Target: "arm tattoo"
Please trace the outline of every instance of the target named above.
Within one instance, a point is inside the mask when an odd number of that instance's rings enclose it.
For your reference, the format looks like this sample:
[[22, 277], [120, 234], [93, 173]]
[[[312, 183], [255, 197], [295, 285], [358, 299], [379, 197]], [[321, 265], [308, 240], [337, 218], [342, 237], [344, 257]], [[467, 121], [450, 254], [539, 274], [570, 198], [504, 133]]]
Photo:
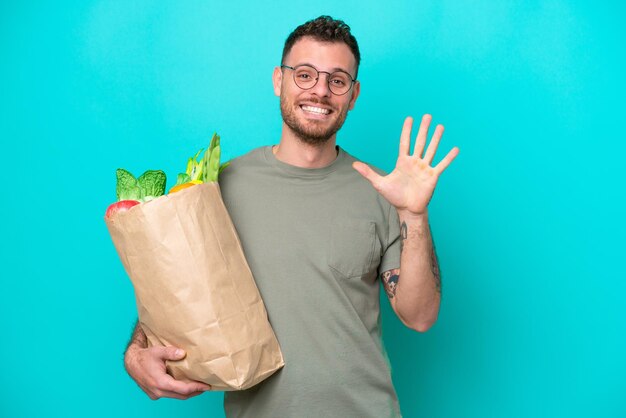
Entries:
[[[440, 273], [437, 256], [436, 255], [434, 241], [432, 241], [431, 253], [431, 270], [434, 277], [436, 289], [439, 294], [441, 294], [441, 280]], [[432, 240], [432, 236], [431, 239]]]
[[[437, 258], [435, 250], [435, 246], [434, 241], [430, 232], [430, 228], [428, 227], [412, 232], [417, 234], [420, 238], [424, 238], [424, 235], [426, 235], [426, 240], [430, 239], [432, 244], [430, 250], [430, 268], [434, 279], [436, 291], [441, 295], [441, 276]], [[404, 243], [407, 238], [408, 234], [408, 228], [406, 222], [403, 221], [400, 228], [401, 236], [401, 254], [404, 247]], [[394, 289], [394, 295], [395, 293], [395, 287]]]
[[400, 241], [401, 249], [401, 254], [403, 251], [404, 245], [404, 241], [407, 239], [408, 233], [407, 225], [405, 221], [403, 221], [401, 225], [400, 233], [401, 235], [401, 243]]
[[383, 282], [385, 290], [389, 298], [391, 299], [395, 296], [399, 279], [400, 269], [393, 269], [385, 272], [380, 276]]

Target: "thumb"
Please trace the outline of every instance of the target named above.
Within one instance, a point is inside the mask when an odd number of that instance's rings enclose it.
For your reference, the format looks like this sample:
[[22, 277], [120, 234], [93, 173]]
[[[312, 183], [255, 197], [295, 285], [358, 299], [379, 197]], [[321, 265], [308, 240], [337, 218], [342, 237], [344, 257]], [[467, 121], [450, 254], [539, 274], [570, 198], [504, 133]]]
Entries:
[[180, 360], [184, 358], [186, 354], [184, 350], [173, 346], [163, 347], [157, 353], [158, 357], [164, 360]]
[[372, 170], [368, 165], [361, 162], [356, 161], [352, 163], [352, 167], [364, 177], [378, 190], [378, 186], [379, 182], [382, 177]]

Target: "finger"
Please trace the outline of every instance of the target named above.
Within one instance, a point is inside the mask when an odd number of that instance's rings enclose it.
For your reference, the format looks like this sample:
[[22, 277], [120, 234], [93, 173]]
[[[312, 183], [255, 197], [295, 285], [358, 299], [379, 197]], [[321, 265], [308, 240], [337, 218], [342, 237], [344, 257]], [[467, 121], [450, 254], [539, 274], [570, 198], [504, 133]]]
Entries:
[[154, 347], [153, 351], [158, 358], [164, 360], [180, 360], [184, 358], [186, 354], [184, 350], [173, 346], [166, 347]]
[[182, 400], [185, 400], [201, 394], [205, 392], [195, 392], [188, 394], [181, 394], [174, 392], [162, 390], [156, 390], [150, 398], [154, 400], [161, 398], [170, 398]]
[[437, 126], [424, 156], [424, 159], [429, 166], [433, 160], [441, 138], [444, 131], [443, 125], [437, 125]]
[[178, 393], [182, 395], [187, 395], [196, 392], [202, 392], [206, 391], [211, 390], [211, 386], [202, 382], [196, 381], [190, 382], [178, 380], [175, 379], [169, 375], [166, 375], [160, 383], [159, 388], [162, 390], [174, 392]]
[[437, 166], [433, 168], [436, 171], [437, 175], [441, 174], [450, 164], [456, 157], [459, 153], [459, 147], [455, 147], [451, 150], [450, 150], [444, 159], [437, 164]]
[[425, 114], [422, 119], [418, 132], [416, 139], [413, 156], [421, 157], [423, 152], [426, 141], [429, 128], [432, 117], [430, 114]]
[[369, 181], [376, 190], [379, 190], [379, 185], [383, 177], [379, 175], [375, 172], [367, 165], [361, 162], [354, 162], [352, 165], [354, 169], [360, 173], [364, 177]]
[[409, 116], [405, 119], [402, 130], [400, 140], [399, 156], [406, 156], [410, 155], [410, 143], [412, 126], [413, 122], [413, 118]]

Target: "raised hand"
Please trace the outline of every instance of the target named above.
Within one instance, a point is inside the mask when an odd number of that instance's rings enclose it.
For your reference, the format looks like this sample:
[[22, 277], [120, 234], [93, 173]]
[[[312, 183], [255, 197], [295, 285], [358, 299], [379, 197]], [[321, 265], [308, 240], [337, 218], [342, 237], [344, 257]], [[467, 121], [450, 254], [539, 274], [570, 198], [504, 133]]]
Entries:
[[362, 175], [369, 180], [375, 189], [397, 209], [399, 213], [405, 213], [409, 215], [421, 215], [425, 214], [439, 177], [459, 153], [459, 149], [455, 146], [448, 153], [435, 167], [431, 166], [444, 129], [443, 125], [438, 125], [425, 152], [424, 149], [432, 116], [425, 114], [422, 119], [416, 139], [413, 154], [410, 154], [411, 132], [413, 121], [411, 117], [406, 117], [401, 134], [398, 158], [394, 170], [386, 176], [380, 176], [365, 164], [360, 162], [354, 162], [353, 167]]

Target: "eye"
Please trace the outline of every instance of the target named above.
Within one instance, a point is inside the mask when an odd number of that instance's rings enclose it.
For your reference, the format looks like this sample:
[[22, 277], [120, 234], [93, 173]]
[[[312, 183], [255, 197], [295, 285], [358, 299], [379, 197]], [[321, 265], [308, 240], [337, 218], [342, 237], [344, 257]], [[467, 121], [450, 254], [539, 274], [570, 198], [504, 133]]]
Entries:
[[339, 78], [333, 78], [332, 80], [331, 78], [331, 83], [337, 86], [344, 86], [348, 83], [344, 80]]

